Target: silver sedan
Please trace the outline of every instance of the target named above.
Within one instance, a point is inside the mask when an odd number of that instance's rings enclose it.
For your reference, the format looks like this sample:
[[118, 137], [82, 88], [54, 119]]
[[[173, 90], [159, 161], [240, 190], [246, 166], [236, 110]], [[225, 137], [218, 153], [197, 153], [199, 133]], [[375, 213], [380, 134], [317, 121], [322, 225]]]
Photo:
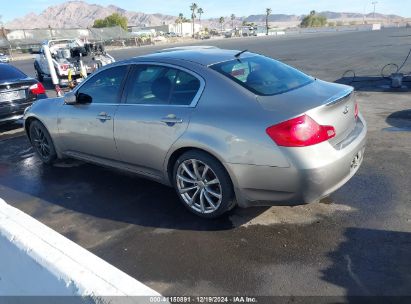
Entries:
[[37, 101], [25, 114], [25, 128], [28, 136], [42, 162], [49, 164], [60, 158], [68, 157], [129, 171], [173, 187], [184, 205], [192, 212], [202, 217], [213, 218], [221, 215], [235, 206], [246, 207], [260, 205], [294, 205], [316, 201], [338, 189], [356, 173], [363, 159], [366, 136], [366, 124], [358, 109], [352, 87], [318, 80], [276, 60], [246, 51], [225, 50], [211, 47], [182, 47], [131, 59], [106, 66], [91, 76], [73, 91], [60, 98]]

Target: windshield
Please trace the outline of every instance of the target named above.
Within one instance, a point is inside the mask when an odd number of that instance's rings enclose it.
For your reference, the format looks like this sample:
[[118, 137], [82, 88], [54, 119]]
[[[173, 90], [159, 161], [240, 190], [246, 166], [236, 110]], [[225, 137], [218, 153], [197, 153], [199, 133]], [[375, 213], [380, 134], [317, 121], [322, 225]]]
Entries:
[[298, 88], [310, 83], [315, 79], [287, 65], [273, 59], [262, 56], [252, 56], [254, 57], [242, 58], [220, 63], [210, 66], [213, 69], [233, 80], [254, 93], [258, 95], [265, 95], [263, 96], [279, 94]]
[[0, 64], [0, 81], [6, 81], [8, 80], [23, 79], [28, 77], [22, 72], [16, 68], [10, 65], [6, 64]]

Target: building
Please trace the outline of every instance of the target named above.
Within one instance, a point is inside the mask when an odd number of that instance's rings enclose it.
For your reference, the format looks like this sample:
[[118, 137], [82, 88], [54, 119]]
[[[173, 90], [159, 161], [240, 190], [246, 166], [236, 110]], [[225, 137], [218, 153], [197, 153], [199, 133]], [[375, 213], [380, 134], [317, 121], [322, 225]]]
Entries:
[[[190, 22], [183, 22], [185, 23], [175, 24], [166, 24], [157, 26], [135, 27], [131, 27], [131, 32], [134, 33], [153, 31], [153, 30], [157, 33], [155, 34], [171, 33], [175, 33], [180, 36], [187, 37], [192, 36], [193, 34], [192, 27], [192, 23]], [[196, 33], [200, 31], [201, 29], [201, 25], [197, 23], [195, 23], [194, 28], [194, 32]]]

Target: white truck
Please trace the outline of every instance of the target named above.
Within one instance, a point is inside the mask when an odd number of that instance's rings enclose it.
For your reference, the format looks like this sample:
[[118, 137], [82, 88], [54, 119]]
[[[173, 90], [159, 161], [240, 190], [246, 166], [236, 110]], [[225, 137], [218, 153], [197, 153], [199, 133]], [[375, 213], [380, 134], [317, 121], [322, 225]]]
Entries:
[[43, 46], [47, 45], [49, 47], [53, 63], [59, 82], [59, 86], [66, 86], [73, 82], [76, 82], [92, 73], [99, 68], [115, 61], [113, 57], [106, 52], [102, 44], [83, 43], [82, 41], [75, 39], [59, 39], [46, 41], [38, 52], [32, 52], [38, 56], [36, 56], [34, 66], [38, 79], [41, 83], [45, 77], [50, 77], [51, 74], [45, 52], [48, 49]]

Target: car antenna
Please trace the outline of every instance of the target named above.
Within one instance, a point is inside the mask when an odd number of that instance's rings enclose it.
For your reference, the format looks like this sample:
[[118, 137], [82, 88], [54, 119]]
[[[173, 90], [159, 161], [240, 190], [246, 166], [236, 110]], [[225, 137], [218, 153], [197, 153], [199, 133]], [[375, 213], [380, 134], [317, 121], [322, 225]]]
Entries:
[[248, 51], [247, 49], [244, 50], [234, 55], [237, 59], [244, 53]]

